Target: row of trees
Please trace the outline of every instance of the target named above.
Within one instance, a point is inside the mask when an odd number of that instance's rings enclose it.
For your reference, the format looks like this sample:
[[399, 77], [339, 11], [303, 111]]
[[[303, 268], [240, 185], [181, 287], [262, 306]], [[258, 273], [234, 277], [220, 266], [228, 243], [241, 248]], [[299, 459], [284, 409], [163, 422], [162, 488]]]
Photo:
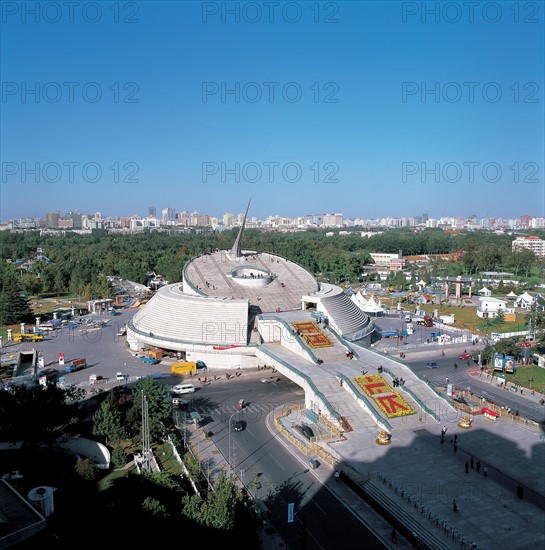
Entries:
[[[152, 232], [124, 236], [108, 234], [102, 231], [88, 235], [68, 234], [63, 237], [41, 236], [36, 232], [12, 233], [3, 232], [0, 236], [0, 260], [21, 258], [32, 258], [38, 247], [42, 248], [50, 261], [35, 261], [30, 273], [20, 271], [18, 280], [22, 290], [30, 294], [38, 294], [70, 292], [81, 300], [107, 297], [111, 291], [105, 276], [114, 275], [145, 285], [148, 271], [153, 270], [172, 282], [181, 280], [184, 264], [193, 257], [217, 249], [230, 249], [236, 236], [236, 230], [219, 232], [195, 231], [171, 234]], [[434, 262], [431, 266], [432, 273], [454, 275], [465, 273], [471, 275], [484, 271], [508, 270], [519, 276], [528, 276], [533, 268], [539, 267], [543, 275], [545, 265], [526, 249], [516, 253], [511, 252], [512, 236], [483, 232], [452, 235], [438, 229], [427, 229], [417, 233], [404, 229], [386, 231], [363, 239], [359, 234], [341, 235], [337, 232], [328, 236], [325, 231], [316, 230], [294, 233], [269, 232], [254, 229], [245, 231], [243, 246], [248, 249], [276, 253], [298, 263], [324, 280], [336, 283], [347, 281], [354, 283], [362, 279], [363, 266], [372, 264], [370, 252], [401, 253], [405, 256], [419, 254], [440, 254], [462, 251], [460, 262]]]

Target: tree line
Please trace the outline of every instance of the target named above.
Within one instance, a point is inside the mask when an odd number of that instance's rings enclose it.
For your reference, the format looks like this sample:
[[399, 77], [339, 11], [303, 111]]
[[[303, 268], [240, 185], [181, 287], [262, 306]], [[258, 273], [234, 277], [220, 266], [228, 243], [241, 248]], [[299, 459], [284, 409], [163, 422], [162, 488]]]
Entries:
[[[146, 285], [148, 272], [154, 271], [172, 282], [181, 281], [184, 264], [193, 257], [219, 249], [230, 249], [236, 237], [237, 229], [225, 231], [203, 230], [169, 234], [149, 231], [128, 235], [109, 234], [104, 231], [97, 231], [90, 235], [69, 233], [61, 237], [44, 235], [31, 231], [16, 233], [1, 232], [0, 237], [1, 280], [16, 280], [20, 290], [30, 295], [70, 293], [82, 301], [107, 297], [112, 292], [106, 276], [116, 276]], [[249, 229], [244, 233], [243, 247], [250, 250], [266, 251], [280, 255], [301, 265], [322, 280], [334, 283], [364, 281], [363, 266], [373, 263], [370, 252], [394, 253], [401, 252], [403, 256], [460, 252], [461, 256], [457, 263], [446, 262], [448, 274], [463, 274], [474, 275], [484, 271], [511, 271], [517, 276], [529, 276], [536, 267], [543, 273], [545, 265], [528, 250], [513, 253], [511, 249], [512, 235], [482, 231], [457, 234], [447, 233], [439, 229], [430, 228], [417, 232], [406, 229], [389, 230], [367, 237], [362, 237], [357, 233], [342, 235], [336, 230], [331, 236], [322, 230], [286, 233]], [[20, 269], [8, 269], [7, 261], [32, 258], [40, 246], [48, 260], [35, 261], [30, 272]]]

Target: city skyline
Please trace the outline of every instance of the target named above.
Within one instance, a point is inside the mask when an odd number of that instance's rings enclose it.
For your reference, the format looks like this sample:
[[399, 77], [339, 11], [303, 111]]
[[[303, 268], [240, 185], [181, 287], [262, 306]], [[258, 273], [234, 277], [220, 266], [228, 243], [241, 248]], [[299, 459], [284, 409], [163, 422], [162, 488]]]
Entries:
[[[101, 211], [91, 212], [83, 212], [71, 211], [62, 213], [60, 209], [37, 216], [29, 216], [7, 220], [0, 220], [0, 229], [44, 227], [66, 229], [81, 229], [83, 221], [94, 222], [90, 224], [83, 223], [83, 228], [107, 228], [106, 222], [115, 222], [114, 227], [131, 227], [131, 221], [144, 221], [150, 224], [138, 225], [139, 229], [148, 228], [211, 226], [237, 227], [242, 221], [244, 212], [226, 212], [218, 215], [186, 209], [179, 211], [172, 207], [160, 208], [148, 205], [147, 213], [126, 215], [117, 213], [107, 214]], [[302, 214], [292, 217], [275, 214], [269, 214], [262, 218], [253, 215], [250, 210], [247, 222], [248, 226], [258, 228], [285, 227], [291, 226], [342, 227], [366, 226], [373, 227], [389, 226], [394, 227], [413, 227], [425, 225], [427, 227], [467, 227], [522, 229], [545, 229], [545, 217], [538, 217], [527, 214], [506, 218], [497, 217], [479, 218], [474, 214], [467, 216], [448, 215], [436, 217], [426, 212], [413, 216], [367, 218], [358, 216], [351, 218], [344, 216], [343, 212]]]
[[304, 212], [343, 212], [346, 218], [414, 217], [425, 211], [437, 218], [447, 215], [512, 218], [513, 195], [525, 201], [514, 217], [530, 212], [534, 217], [545, 217], [544, 154], [544, 2], [502, 4], [495, 2], [442, 3], [432, 2], [157, 2], [118, 4], [39, 2], [37, 11], [26, 3], [3, 4], [0, 63], [2, 63], [1, 220], [40, 215], [53, 210], [145, 214], [145, 203], [190, 204], [193, 211], [238, 212], [252, 195], [252, 214], [261, 219], [268, 215], [295, 217]]

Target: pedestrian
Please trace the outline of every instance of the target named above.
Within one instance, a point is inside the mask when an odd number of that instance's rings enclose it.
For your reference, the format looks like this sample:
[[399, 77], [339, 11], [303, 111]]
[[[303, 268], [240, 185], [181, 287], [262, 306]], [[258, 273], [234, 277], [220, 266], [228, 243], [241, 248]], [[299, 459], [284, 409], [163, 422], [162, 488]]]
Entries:
[[456, 433], [454, 436], [454, 443], [456, 446], [457, 442], [458, 437]]
[[393, 530], [392, 528], [391, 539], [392, 543], [396, 543], [397, 541], [397, 536], [395, 528]]
[[469, 463], [470, 462], [466, 461], [465, 466], [465, 473], [468, 474], [469, 468]]
[[444, 425], [441, 431], [441, 436], [443, 439], [447, 431], [446, 425], [445, 427]]
[[447, 376], [445, 380], [446, 380], [446, 385], [448, 385], [449, 381], [449, 379]]
[[476, 465], [476, 469], [475, 467], [477, 473], [481, 472], [480, 471], [480, 467], [481, 465], [480, 461], [477, 461]]
[[453, 511], [456, 512], [457, 510], [457, 503], [455, 499], [453, 499], [452, 503]]
[[472, 456], [470, 459], [470, 468], [473, 469], [474, 469], [474, 460]]
[[483, 471], [484, 478], [485, 476], [486, 478], [488, 474], [488, 470], [486, 466], [484, 466]]
[[340, 474], [339, 470], [335, 471], [335, 481], [338, 482], [339, 482]]

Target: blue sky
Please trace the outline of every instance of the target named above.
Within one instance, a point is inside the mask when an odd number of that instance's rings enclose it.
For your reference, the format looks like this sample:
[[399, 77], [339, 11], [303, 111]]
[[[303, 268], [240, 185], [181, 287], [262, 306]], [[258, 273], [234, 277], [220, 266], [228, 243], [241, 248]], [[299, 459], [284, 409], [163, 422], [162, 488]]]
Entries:
[[347, 217], [412, 216], [427, 212], [432, 218], [446, 215], [514, 218], [524, 214], [545, 216], [544, 169], [544, 2], [478, 2], [472, 11], [464, 2], [189, 2], [81, 2], [71, 5], [54, 2], [2, 3], [1, 44], [1, 219], [39, 215], [55, 210], [112, 215], [146, 214], [149, 205], [220, 215], [242, 212], [251, 195], [253, 216], [341, 212]]

